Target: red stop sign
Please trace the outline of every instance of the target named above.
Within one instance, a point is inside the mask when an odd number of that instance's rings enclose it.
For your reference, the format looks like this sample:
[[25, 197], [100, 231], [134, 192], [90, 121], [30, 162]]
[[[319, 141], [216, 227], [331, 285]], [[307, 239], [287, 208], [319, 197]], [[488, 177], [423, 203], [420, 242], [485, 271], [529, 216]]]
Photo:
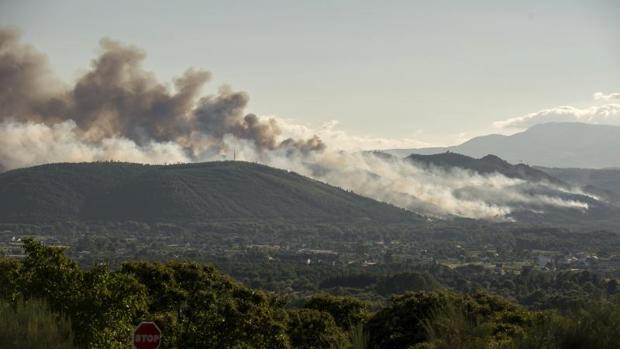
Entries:
[[157, 325], [153, 322], [143, 321], [135, 329], [133, 335], [132, 341], [135, 348], [140, 349], [155, 349], [159, 348], [161, 339], [161, 331]]

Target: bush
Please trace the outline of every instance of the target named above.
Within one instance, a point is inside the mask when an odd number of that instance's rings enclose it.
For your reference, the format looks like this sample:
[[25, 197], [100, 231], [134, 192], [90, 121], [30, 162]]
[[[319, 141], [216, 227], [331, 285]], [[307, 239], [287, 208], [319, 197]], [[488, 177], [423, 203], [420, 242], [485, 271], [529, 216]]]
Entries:
[[435, 309], [457, 301], [458, 297], [453, 294], [445, 292], [419, 292], [417, 293], [407, 293], [403, 295], [393, 297], [390, 305], [380, 311], [368, 322], [369, 340], [369, 344], [370, 348], [384, 349], [403, 349], [425, 341], [427, 338], [426, 331], [424, 327], [424, 321], [430, 317]]
[[304, 308], [313, 309], [329, 313], [334, 319], [337, 325], [345, 331], [349, 331], [353, 328], [364, 324], [369, 317], [369, 314], [367, 304], [358, 299], [351, 297], [334, 296], [327, 294], [317, 294], [306, 301]]
[[25, 349], [73, 349], [73, 335], [70, 322], [63, 317], [51, 312], [45, 302], [38, 300], [32, 300], [26, 301], [18, 300], [13, 303], [3, 300], [0, 303], [0, 348]]
[[19, 266], [18, 260], [4, 257], [0, 257], [0, 300], [13, 300], [17, 293], [17, 287], [16, 283]]
[[418, 345], [419, 348], [479, 348], [492, 347], [496, 348], [511, 343], [514, 337], [523, 335], [524, 329], [531, 321], [531, 313], [524, 309], [509, 302], [502, 298], [484, 293], [465, 295], [442, 291], [409, 293], [391, 298], [391, 305], [378, 312], [368, 323], [371, 348], [392, 349], [407, 348]]
[[569, 349], [576, 348], [609, 349], [618, 348], [618, 335], [620, 331], [620, 298], [616, 298], [610, 301], [595, 303], [561, 317], [557, 312], [547, 312], [538, 314], [532, 325], [524, 335], [515, 342], [515, 348], [524, 349], [536, 348], [547, 349]]
[[147, 312], [146, 288], [132, 276], [110, 271], [104, 264], [85, 271], [63, 254], [63, 249], [43, 246], [40, 242], [28, 239], [23, 242], [27, 256], [21, 263], [16, 281], [18, 295], [25, 299], [41, 299], [48, 303], [51, 310], [70, 317], [75, 335], [75, 344], [81, 347], [96, 348], [125, 348], [135, 324]]
[[293, 348], [304, 349], [335, 349], [344, 348], [349, 346], [348, 340], [343, 332], [336, 324], [332, 316], [327, 313], [312, 309], [299, 309], [289, 311], [289, 335], [291, 342]]

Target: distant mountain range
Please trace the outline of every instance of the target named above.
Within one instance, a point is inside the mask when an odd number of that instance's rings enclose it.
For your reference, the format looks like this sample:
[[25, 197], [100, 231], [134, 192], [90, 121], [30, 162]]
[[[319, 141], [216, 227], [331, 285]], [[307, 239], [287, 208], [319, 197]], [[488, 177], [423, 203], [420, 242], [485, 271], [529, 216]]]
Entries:
[[103, 163], [51, 164], [0, 173], [0, 223], [14, 222], [85, 221], [109, 221], [130, 220], [150, 222], [195, 222], [269, 220], [336, 222], [390, 221], [395, 222], [423, 220], [423, 218], [411, 212], [331, 186], [291, 172], [252, 163], [228, 161], [165, 166], [122, 163]]
[[447, 152], [448, 151], [479, 158], [489, 154], [494, 154], [511, 163], [525, 163], [538, 166], [570, 168], [599, 168], [620, 167], [620, 126], [598, 125], [579, 123], [547, 123], [534, 126], [523, 132], [508, 136], [500, 135], [489, 135], [474, 138], [460, 145], [448, 147], [412, 149], [393, 149], [383, 151], [402, 158], [412, 154], [428, 155]]

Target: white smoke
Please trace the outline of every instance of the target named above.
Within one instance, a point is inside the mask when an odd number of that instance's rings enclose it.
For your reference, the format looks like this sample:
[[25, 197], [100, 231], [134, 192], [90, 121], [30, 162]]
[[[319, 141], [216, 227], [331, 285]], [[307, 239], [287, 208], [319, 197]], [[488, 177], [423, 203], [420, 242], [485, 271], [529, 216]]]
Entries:
[[547, 192], [553, 191], [571, 195], [583, 195], [579, 189], [565, 188], [546, 182], [532, 183], [519, 179], [509, 178], [498, 173], [484, 175], [464, 169], [455, 168], [449, 169], [421, 167], [407, 160], [368, 152], [327, 151], [292, 157], [277, 151], [266, 153], [257, 152], [249, 142], [229, 137], [225, 141], [230, 149], [236, 149], [236, 159], [259, 162], [274, 167], [290, 170], [347, 190], [423, 214], [440, 217], [449, 215], [505, 221], [512, 220], [511, 215], [516, 210], [526, 210], [534, 212], [541, 212], [547, 207], [564, 208], [584, 211], [589, 208], [586, 202], [553, 196]]
[[547, 194], [538, 194], [534, 184], [496, 174], [484, 175], [457, 169], [449, 171], [419, 167], [405, 160], [355, 151], [360, 149], [401, 148], [427, 145], [410, 139], [396, 141], [371, 137], [353, 136], [336, 128], [336, 122], [327, 123], [318, 130], [282, 119], [244, 113], [249, 98], [245, 93], [222, 89], [217, 95], [199, 96], [202, 88], [211, 75], [203, 71], [189, 70], [176, 81], [172, 91], [140, 66], [146, 54], [137, 48], [109, 40], [102, 41], [102, 52], [92, 63], [92, 69], [84, 75], [70, 88], [48, 91], [45, 82], [50, 80], [45, 58], [33, 49], [18, 42], [18, 35], [12, 31], [0, 30], [0, 171], [52, 162], [83, 162], [111, 160], [154, 164], [232, 159], [253, 161], [299, 173], [360, 194], [418, 212], [436, 216], [455, 215], [464, 217], [509, 220], [514, 210], [539, 210], [543, 207], [558, 207], [585, 210], [588, 204]]
[[[547, 206], [585, 210], [589, 208], [586, 203], [554, 197], [547, 194], [532, 194], [532, 184], [522, 180], [509, 178], [499, 174], [484, 175], [461, 169], [445, 170], [437, 168], [423, 168], [405, 160], [371, 153], [335, 151], [316, 152], [291, 156], [284, 148], [268, 152], [258, 150], [252, 141], [226, 135], [223, 140], [230, 152], [224, 154], [210, 152], [208, 136], [196, 143], [205, 142], [204, 152], [199, 152], [193, 157], [187, 156], [180, 145], [169, 142], [150, 142], [141, 146], [128, 139], [119, 137], [106, 138], [101, 141], [89, 142], [72, 121], [65, 121], [51, 126], [29, 122], [13, 122], [0, 123], [0, 161], [5, 168], [9, 169], [54, 162], [75, 162], [112, 160], [155, 164], [230, 159], [258, 162], [275, 167], [294, 171], [306, 176], [385, 202], [428, 215], [439, 216], [451, 215], [498, 220], [508, 220], [515, 209], [539, 210], [541, 206]], [[554, 188], [568, 193], [579, 194], [577, 190], [573, 192], [564, 188]], [[551, 184], [536, 184], [551, 187]]]
[[161, 143], [153, 142], [140, 146], [128, 139], [116, 137], [106, 138], [94, 143], [89, 143], [73, 121], [69, 120], [49, 126], [41, 123], [6, 121], [0, 123], [0, 168], [11, 169], [48, 163], [59, 162], [83, 162], [111, 160], [144, 163], [153, 163], [158, 164], [190, 161], [179, 144], [168, 142]]

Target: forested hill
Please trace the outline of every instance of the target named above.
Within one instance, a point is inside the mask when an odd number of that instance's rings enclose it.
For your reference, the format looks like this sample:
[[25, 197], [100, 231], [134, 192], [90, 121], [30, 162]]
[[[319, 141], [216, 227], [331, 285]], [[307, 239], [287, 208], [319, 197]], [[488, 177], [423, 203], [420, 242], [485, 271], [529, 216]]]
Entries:
[[292, 221], [326, 221], [341, 222], [421, 220], [418, 215], [308, 178], [289, 171], [276, 169], [253, 163], [227, 161], [177, 165], [145, 165], [126, 163], [71, 163], [53, 164], [15, 170], [0, 174], [0, 222], [83, 221], [135, 220], [149, 222], [182, 222], [186, 223], [225, 220], [267, 220], [280, 219]]
[[473, 171], [482, 174], [499, 173], [510, 178], [517, 178], [529, 181], [546, 181], [550, 183], [563, 184], [563, 182], [542, 171], [524, 164], [518, 164], [514, 165], [494, 155], [487, 155], [478, 159], [457, 153], [449, 152], [429, 155], [410, 154], [405, 160], [414, 162], [419, 165], [440, 167], [446, 169], [461, 168]]

